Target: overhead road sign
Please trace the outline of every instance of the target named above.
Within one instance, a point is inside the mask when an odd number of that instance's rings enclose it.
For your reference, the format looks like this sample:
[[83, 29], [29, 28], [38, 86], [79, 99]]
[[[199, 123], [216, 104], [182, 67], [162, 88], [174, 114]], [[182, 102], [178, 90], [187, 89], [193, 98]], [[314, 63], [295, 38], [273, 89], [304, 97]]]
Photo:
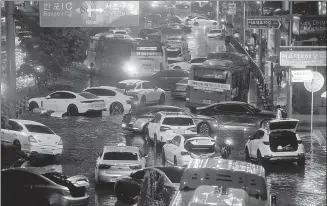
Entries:
[[280, 20], [274, 19], [260, 19], [248, 18], [247, 21], [247, 28], [250, 29], [279, 29], [281, 25], [281, 24]]
[[118, 27], [139, 26], [139, 1], [77, 1], [61, 1], [53, 2], [55, 1], [40, 2], [39, 6], [40, 16], [40, 26], [43, 27]]
[[292, 51], [280, 51], [280, 66], [288, 66], [292, 67], [301, 66], [326, 66], [326, 51], [296, 51], [290, 50]]

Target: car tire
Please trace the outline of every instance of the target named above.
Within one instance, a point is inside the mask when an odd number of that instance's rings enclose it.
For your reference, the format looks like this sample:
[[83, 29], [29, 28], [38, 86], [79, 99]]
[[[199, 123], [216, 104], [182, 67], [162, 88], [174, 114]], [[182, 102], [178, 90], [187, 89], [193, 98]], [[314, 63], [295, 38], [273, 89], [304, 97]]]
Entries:
[[200, 24], [198, 22], [194, 22], [193, 24], [194, 26], [198, 26]]
[[217, 22], [213, 22], [213, 25], [217, 25], [218, 23]]
[[174, 166], [177, 166], [177, 159], [175, 155], [174, 158]]
[[207, 135], [211, 134], [211, 132], [210, 125], [206, 122], [200, 122], [197, 127], [197, 133], [200, 134], [209, 134]]
[[67, 114], [70, 116], [78, 116], [79, 114], [79, 112], [77, 106], [73, 104], [72, 104], [68, 106], [67, 110]]
[[141, 99], [140, 103], [142, 106], [146, 106], [146, 99], [144, 95]]
[[14, 140], [13, 143], [13, 148], [15, 152], [20, 152], [21, 150], [21, 144], [19, 140]]
[[162, 153], [162, 166], [166, 166], [166, 161], [165, 152], [163, 148]]
[[305, 158], [301, 158], [298, 162], [297, 160], [297, 165], [300, 167], [304, 167], [305, 165]]
[[176, 70], [181, 70], [181, 67], [177, 66], [176, 66], [172, 68]]
[[166, 100], [165, 99], [165, 94], [161, 94], [159, 99], [159, 103], [160, 105], [164, 105]]
[[248, 147], [246, 147], [245, 150], [245, 160], [246, 162], [250, 162], [250, 157]]
[[269, 119], [265, 119], [261, 121], [260, 124], [260, 128], [262, 128], [264, 124], [270, 121]]
[[123, 105], [119, 102], [113, 102], [110, 106], [109, 108], [110, 114], [122, 114], [124, 113], [124, 109]]
[[35, 108], [39, 108], [39, 106], [37, 102], [33, 101], [29, 104], [29, 111], [33, 111]]

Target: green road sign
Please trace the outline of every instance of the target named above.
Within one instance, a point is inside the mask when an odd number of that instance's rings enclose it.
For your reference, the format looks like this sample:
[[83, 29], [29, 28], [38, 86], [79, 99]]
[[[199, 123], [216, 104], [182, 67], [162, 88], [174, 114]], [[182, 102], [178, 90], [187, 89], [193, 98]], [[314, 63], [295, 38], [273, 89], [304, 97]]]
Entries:
[[139, 26], [139, 1], [65, 1], [57, 2], [49, 1], [47, 2], [40, 2], [39, 6], [40, 8], [40, 26], [43, 27], [116, 27]]
[[281, 25], [281, 24], [280, 20], [274, 19], [258, 19], [250, 18], [252, 19], [247, 19], [247, 28], [250, 29], [279, 29]]

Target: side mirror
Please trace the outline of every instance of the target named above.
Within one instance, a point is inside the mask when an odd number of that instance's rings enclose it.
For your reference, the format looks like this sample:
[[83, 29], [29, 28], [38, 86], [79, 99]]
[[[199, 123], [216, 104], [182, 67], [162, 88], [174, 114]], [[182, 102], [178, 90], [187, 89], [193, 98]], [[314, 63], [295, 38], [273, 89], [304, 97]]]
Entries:
[[271, 205], [277, 205], [277, 199], [276, 195], [272, 195], [271, 198]]

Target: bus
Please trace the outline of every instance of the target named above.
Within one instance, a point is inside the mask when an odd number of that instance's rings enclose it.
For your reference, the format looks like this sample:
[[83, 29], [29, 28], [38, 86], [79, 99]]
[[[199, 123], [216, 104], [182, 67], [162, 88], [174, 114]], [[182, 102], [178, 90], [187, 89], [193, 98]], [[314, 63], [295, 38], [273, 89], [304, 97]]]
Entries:
[[191, 5], [187, 3], [180, 3], [175, 5], [175, 16], [180, 17], [178, 18], [184, 19], [189, 18], [187, 17], [191, 15]]
[[134, 47], [131, 53], [130, 60], [124, 69], [125, 69], [126, 73], [132, 76], [137, 75], [150, 75], [167, 67], [168, 67], [166, 51], [165, 47], [160, 40], [150, 39], [152, 40], [146, 39], [142, 40], [138, 40], [133, 42]]
[[250, 94], [250, 73], [249, 60], [245, 55], [233, 53], [208, 53], [208, 59], [201, 65], [195, 65], [191, 67], [188, 82], [186, 93], [186, 106], [190, 109], [192, 113], [195, 112], [197, 107], [205, 106], [223, 101], [238, 101], [247, 102]]

